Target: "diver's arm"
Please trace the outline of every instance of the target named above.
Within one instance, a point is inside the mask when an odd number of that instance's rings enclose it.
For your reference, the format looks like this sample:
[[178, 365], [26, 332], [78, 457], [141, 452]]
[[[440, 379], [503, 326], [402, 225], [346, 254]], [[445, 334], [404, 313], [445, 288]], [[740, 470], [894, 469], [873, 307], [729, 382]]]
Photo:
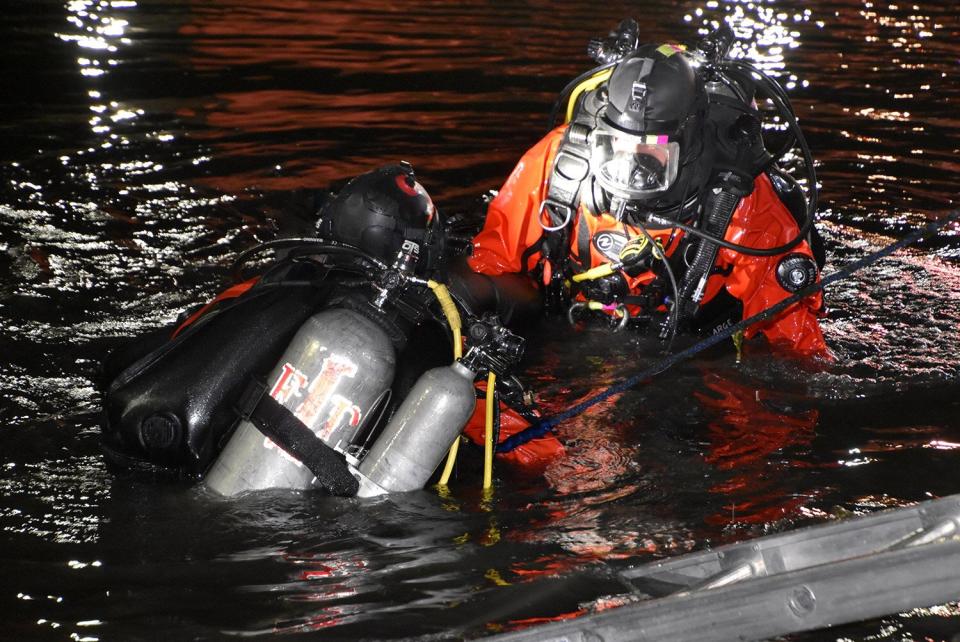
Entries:
[[525, 273], [536, 265], [540, 252], [532, 252], [524, 258], [525, 251], [537, 244], [543, 234], [543, 230], [539, 222], [540, 205], [543, 200], [554, 157], [565, 130], [564, 126], [552, 131], [524, 154], [494, 199], [490, 203], [483, 228], [474, 238], [472, 255], [468, 259], [468, 263], [473, 271], [489, 275], [496, 275], [508, 273]]
[[518, 274], [489, 275], [476, 272], [469, 266], [465, 258], [458, 258], [449, 268], [449, 288], [452, 295], [462, 307], [474, 316], [480, 316], [487, 312], [496, 312], [505, 326], [514, 331], [521, 331], [536, 322], [542, 315], [542, 298], [539, 290], [529, 276]]
[[496, 311], [506, 327], [516, 330], [532, 323], [542, 313], [542, 299], [539, 289], [527, 272], [535, 266], [540, 252], [531, 251], [525, 258], [524, 253], [539, 242], [543, 232], [538, 220], [540, 206], [555, 153], [563, 134], [563, 128], [557, 128], [524, 154], [488, 208], [483, 228], [473, 240], [472, 255], [456, 259], [450, 269], [450, 287], [452, 295], [471, 313], [478, 316], [485, 312]]
[[[718, 264], [727, 263], [730, 271], [724, 279], [724, 288], [743, 303], [743, 319], [758, 313], [792, 295], [777, 280], [777, 266], [784, 257], [790, 254], [800, 254], [812, 258], [812, 252], [807, 243], [803, 242], [787, 254], [769, 257], [750, 256], [725, 249], [720, 250]], [[793, 217], [777, 196], [767, 178], [763, 175], [756, 180], [754, 193], [743, 200], [735, 212], [730, 230], [740, 230], [735, 239], [728, 236], [731, 241], [757, 247], [773, 247], [796, 235], [798, 227]], [[824, 354], [828, 353], [816, 314], [822, 307], [822, 296], [818, 294], [801, 301], [765, 324], [749, 329], [746, 334], [747, 338], [762, 332], [771, 344], [785, 347], [796, 354]]]

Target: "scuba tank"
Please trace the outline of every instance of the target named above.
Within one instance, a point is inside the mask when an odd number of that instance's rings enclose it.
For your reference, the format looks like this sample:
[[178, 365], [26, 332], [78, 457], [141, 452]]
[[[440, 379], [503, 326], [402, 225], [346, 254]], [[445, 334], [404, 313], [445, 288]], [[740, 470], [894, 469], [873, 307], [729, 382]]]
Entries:
[[409, 312], [421, 306], [419, 298], [428, 283], [414, 275], [419, 259], [419, 244], [404, 240], [391, 267], [368, 255], [373, 272], [365, 295], [347, 295], [337, 305], [308, 318], [271, 371], [265, 386], [253, 390], [241, 411], [243, 419], [205, 477], [207, 487], [221, 495], [232, 496], [247, 491], [274, 488], [303, 489], [320, 486], [334, 494], [355, 495], [357, 484], [347, 466], [345, 454], [361, 447], [361, 432], [379, 407], [389, 399], [396, 369], [397, 348], [406, 343], [407, 333], [396, 323], [404, 310]]
[[358, 470], [367, 480], [361, 479], [359, 496], [370, 496], [390, 492], [403, 492], [422, 488], [441, 462], [475, 410], [475, 392], [473, 383], [477, 373], [458, 360], [450, 365], [431, 369], [422, 375], [360, 465]]
[[472, 415], [477, 402], [473, 381], [479, 373], [487, 369], [502, 377], [519, 361], [523, 351], [524, 341], [503, 327], [495, 314], [489, 314], [471, 325], [468, 335], [470, 347], [466, 355], [448, 366], [431, 369], [421, 376], [367, 455], [360, 464], [360, 496], [370, 496], [387, 492], [403, 492], [422, 488], [436, 469]]
[[[330, 299], [327, 309], [307, 319], [269, 374], [265, 384], [249, 386], [237, 405], [242, 420], [205, 478], [208, 488], [227, 497], [247, 491], [269, 488], [303, 489], [318, 486], [338, 495], [355, 495], [358, 485], [347, 464], [347, 454], [360, 454], [388, 407], [393, 394], [405, 391], [408, 377], [418, 370], [415, 364], [397, 368], [398, 355], [410, 338], [423, 337], [418, 331], [424, 321], [434, 317], [428, 308], [427, 276], [440, 270], [443, 262], [444, 228], [435, 207], [407, 162], [370, 171], [351, 180], [321, 211], [318, 229], [323, 236], [334, 240], [294, 239], [276, 241], [298, 255], [317, 256], [326, 264], [339, 255], [363, 277], [342, 281], [341, 296]], [[270, 244], [249, 250], [237, 258], [240, 263]], [[431, 356], [429, 346], [420, 346], [416, 356]]]
[[[391, 341], [378, 323], [354, 310], [332, 309], [316, 315], [305, 323], [271, 374], [268, 395], [294, 415], [314, 436], [332, 450], [344, 455], [351, 474], [358, 480], [357, 495], [366, 497], [423, 488], [476, 408], [473, 381], [483, 369], [505, 374], [521, 356], [524, 341], [503, 328], [493, 316], [472, 325], [469, 333], [473, 342], [466, 356], [448, 366], [434, 368], [421, 375], [366, 456], [360, 461], [352, 454], [365, 419], [372, 415], [389, 389], [395, 366], [395, 355]], [[241, 423], [206, 477], [206, 487], [224, 496], [269, 488], [307, 489], [316, 485], [314, 471], [272, 441], [249, 418]]]
[[[332, 309], [314, 315], [304, 323], [269, 376], [267, 393], [295, 416], [320, 439], [334, 450], [344, 452], [391, 385], [394, 376], [396, 356], [392, 343], [383, 330], [373, 321], [352, 310]], [[244, 491], [278, 487], [296, 489], [311, 488], [315, 474], [260, 431], [249, 419], [242, 421], [206, 476], [206, 486], [221, 495], [232, 496]]]

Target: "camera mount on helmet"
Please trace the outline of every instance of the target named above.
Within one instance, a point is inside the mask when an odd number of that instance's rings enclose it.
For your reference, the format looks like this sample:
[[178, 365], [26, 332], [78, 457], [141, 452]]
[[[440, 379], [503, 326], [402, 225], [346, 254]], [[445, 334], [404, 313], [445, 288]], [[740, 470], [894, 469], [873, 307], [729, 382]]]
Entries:
[[635, 51], [639, 45], [639, 26], [635, 19], [629, 18], [620, 22], [617, 28], [609, 33], [606, 38], [599, 38], [591, 39], [587, 46], [587, 54], [599, 64], [615, 63]]

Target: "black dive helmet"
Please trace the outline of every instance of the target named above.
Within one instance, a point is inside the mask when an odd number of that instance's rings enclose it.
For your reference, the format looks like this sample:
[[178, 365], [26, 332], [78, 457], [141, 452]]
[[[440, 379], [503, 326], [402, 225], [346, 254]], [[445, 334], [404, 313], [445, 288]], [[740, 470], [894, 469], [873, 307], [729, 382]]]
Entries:
[[608, 210], [622, 219], [625, 210], [641, 210], [680, 219], [684, 207], [694, 210], [700, 185], [698, 164], [703, 148], [702, 129], [707, 103], [703, 82], [679, 48], [672, 45], [643, 45], [616, 65], [607, 84], [606, 102], [598, 113], [596, 127], [590, 136], [594, 200], [602, 193], [603, 201], [598, 203], [599, 211]]
[[445, 246], [445, 232], [438, 213], [428, 193], [417, 181], [410, 163], [402, 162], [380, 168], [355, 177], [321, 210], [318, 231], [322, 236], [354, 247], [388, 264], [392, 264], [404, 254], [414, 262], [414, 272], [420, 276], [429, 276], [440, 268]]

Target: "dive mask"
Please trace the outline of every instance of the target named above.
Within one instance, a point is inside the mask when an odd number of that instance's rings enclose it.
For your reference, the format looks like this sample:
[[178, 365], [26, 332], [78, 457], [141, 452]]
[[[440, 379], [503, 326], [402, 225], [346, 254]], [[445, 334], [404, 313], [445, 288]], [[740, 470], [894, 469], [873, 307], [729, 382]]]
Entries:
[[614, 196], [629, 200], [646, 198], [665, 191], [670, 188], [677, 176], [680, 152], [679, 142], [670, 142], [667, 135], [635, 135], [611, 128], [602, 121], [590, 135], [591, 163], [594, 176], [602, 188]]

